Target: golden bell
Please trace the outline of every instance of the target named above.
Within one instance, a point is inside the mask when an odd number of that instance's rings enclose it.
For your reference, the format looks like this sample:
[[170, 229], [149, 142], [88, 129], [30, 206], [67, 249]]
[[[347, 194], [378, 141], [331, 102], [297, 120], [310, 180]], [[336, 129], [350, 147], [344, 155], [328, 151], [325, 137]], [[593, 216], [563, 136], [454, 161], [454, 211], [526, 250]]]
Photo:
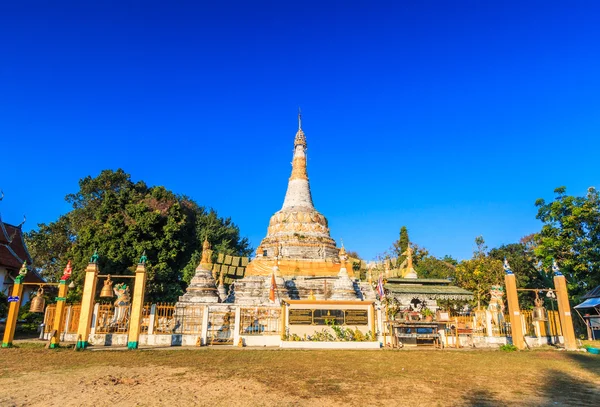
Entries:
[[42, 295], [43, 295], [43, 291], [42, 287], [40, 287], [37, 292], [36, 296], [30, 300], [32, 301], [31, 302], [29, 312], [36, 313], [43, 313], [45, 308], [45, 300]]
[[113, 283], [110, 278], [110, 276], [109, 275], [105, 281], [104, 280], [104, 285], [100, 293], [100, 297], [107, 298], [112, 298], [113, 296], [113, 291], [112, 287]]

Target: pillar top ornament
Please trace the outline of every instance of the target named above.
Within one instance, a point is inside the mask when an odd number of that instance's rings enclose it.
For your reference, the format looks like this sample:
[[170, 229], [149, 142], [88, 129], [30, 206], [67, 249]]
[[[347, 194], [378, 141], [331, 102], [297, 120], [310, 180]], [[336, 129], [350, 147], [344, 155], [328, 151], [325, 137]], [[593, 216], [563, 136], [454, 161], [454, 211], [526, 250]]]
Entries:
[[139, 263], [137, 264], [144, 265], [145, 265], [147, 261], [146, 251], [144, 249], [144, 251], [141, 257], [140, 258]]
[[98, 249], [95, 249], [93, 254], [90, 259], [89, 263], [97, 264], [99, 257], [97, 250]]
[[503, 264], [503, 268], [505, 272], [506, 275], [513, 275], [513, 271], [511, 270], [510, 266], [506, 257], [505, 256]]
[[557, 260], [553, 260], [552, 268], [552, 272], [553, 270], [555, 276], [563, 276], [562, 272], [560, 270], [556, 261]]
[[22, 283], [24, 278], [26, 275], [28, 270], [27, 269], [27, 263], [25, 262], [24, 261], [19, 271], [19, 273], [15, 279], [15, 283]]

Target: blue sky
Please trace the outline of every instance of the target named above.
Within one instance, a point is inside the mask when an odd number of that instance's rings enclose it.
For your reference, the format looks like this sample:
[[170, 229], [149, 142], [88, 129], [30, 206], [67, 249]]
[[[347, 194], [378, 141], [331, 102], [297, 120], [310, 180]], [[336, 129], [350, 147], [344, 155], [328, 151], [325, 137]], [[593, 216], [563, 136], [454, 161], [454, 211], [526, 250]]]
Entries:
[[4, 160], [0, 184], [6, 196], [0, 205], [3, 221], [17, 223], [27, 214], [27, 230], [70, 210], [63, 197], [77, 190], [79, 178], [119, 167], [151, 185], [163, 185], [233, 218], [255, 248], [265, 234], [270, 215], [281, 208], [289, 174], [298, 105], [303, 109], [303, 125], [308, 141], [308, 168], [315, 206], [329, 219], [332, 237], [369, 260], [388, 248], [405, 224], [413, 241], [439, 256], [471, 257], [474, 237], [482, 234], [490, 247], [513, 242], [539, 229], [534, 201], [541, 197], [551, 200], [555, 186], [565, 185], [569, 193], [582, 195], [588, 186], [600, 187], [598, 165], [600, 121], [600, 4], [590, 1], [485, 2], [481, 1], [305, 2], [159, 2], [155, 1], [51, 2], [24, 1], [0, 4], [0, 146]]

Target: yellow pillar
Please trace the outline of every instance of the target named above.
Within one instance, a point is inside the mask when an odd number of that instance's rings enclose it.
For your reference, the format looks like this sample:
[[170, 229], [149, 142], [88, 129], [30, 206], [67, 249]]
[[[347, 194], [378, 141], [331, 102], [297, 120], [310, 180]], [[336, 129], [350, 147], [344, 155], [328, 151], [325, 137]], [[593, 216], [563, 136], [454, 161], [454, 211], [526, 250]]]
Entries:
[[93, 312], [98, 270], [96, 259], [92, 258], [85, 271], [85, 279], [84, 283], [78, 330], [78, 337], [76, 347], [76, 349], [85, 349], [88, 345], [88, 338], [90, 333], [92, 316]]
[[17, 319], [20, 306], [22, 300], [23, 286], [23, 279], [27, 272], [26, 263], [24, 263], [20, 270], [19, 275], [15, 278], [13, 287], [12, 294], [9, 298], [10, 303], [5, 329], [4, 335], [1, 347], [3, 348], [12, 347], [12, 341], [13, 341], [16, 328]]
[[568, 350], [577, 350], [577, 345], [573, 325], [571, 311], [568, 296], [568, 291], [565, 278], [560, 271], [555, 262], [552, 267], [554, 272], [554, 282], [559, 312], [560, 321], [562, 326], [562, 331], [565, 347]]
[[507, 299], [511, 324], [512, 340], [514, 346], [521, 350], [525, 349], [525, 344], [523, 332], [523, 327], [521, 321], [520, 309], [519, 304], [516, 285], [516, 278], [509, 266], [506, 258], [504, 262], [505, 276], [505, 282]]
[[143, 308], [146, 279], [145, 254], [140, 261], [136, 269], [133, 298], [131, 312], [131, 316], [129, 326], [128, 349], [137, 349], [139, 340], [140, 331]]
[[56, 298], [56, 307], [54, 319], [53, 324], [53, 330], [54, 334], [51, 339], [50, 348], [56, 348], [59, 346], [60, 338], [60, 334], [64, 326], [64, 310], [66, 306], [66, 298], [68, 290], [67, 283], [67, 279], [61, 279], [59, 283], [58, 295]]

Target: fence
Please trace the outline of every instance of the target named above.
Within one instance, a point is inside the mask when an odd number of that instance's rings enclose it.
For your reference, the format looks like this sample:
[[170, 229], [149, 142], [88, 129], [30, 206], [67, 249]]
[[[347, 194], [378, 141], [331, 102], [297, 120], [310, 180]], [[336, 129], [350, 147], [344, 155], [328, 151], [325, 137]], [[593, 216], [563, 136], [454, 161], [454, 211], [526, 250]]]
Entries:
[[[80, 304], [75, 304], [71, 305], [67, 305], [63, 310], [63, 321], [65, 321], [66, 327], [62, 327], [61, 333], [76, 333], [78, 328], [79, 322], [80, 311], [81, 307]], [[46, 307], [44, 318], [44, 333], [50, 333], [53, 329], [56, 312], [56, 304], [51, 304]]]
[[112, 304], [98, 304], [98, 309], [95, 326], [95, 333], [100, 334], [114, 333], [121, 334], [127, 333], [129, 328], [130, 306], [126, 307], [116, 307]]
[[159, 303], [154, 306], [154, 325], [153, 334], [173, 334], [175, 329], [176, 324], [175, 317], [175, 305], [166, 303]]
[[196, 305], [192, 306], [178, 307], [175, 314], [176, 315], [175, 332], [182, 334], [190, 334], [201, 335], [205, 306], [201, 305]]
[[243, 335], [264, 335], [281, 334], [281, 308], [265, 307], [255, 307], [253, 308], [240, 308], [240, 333]]

